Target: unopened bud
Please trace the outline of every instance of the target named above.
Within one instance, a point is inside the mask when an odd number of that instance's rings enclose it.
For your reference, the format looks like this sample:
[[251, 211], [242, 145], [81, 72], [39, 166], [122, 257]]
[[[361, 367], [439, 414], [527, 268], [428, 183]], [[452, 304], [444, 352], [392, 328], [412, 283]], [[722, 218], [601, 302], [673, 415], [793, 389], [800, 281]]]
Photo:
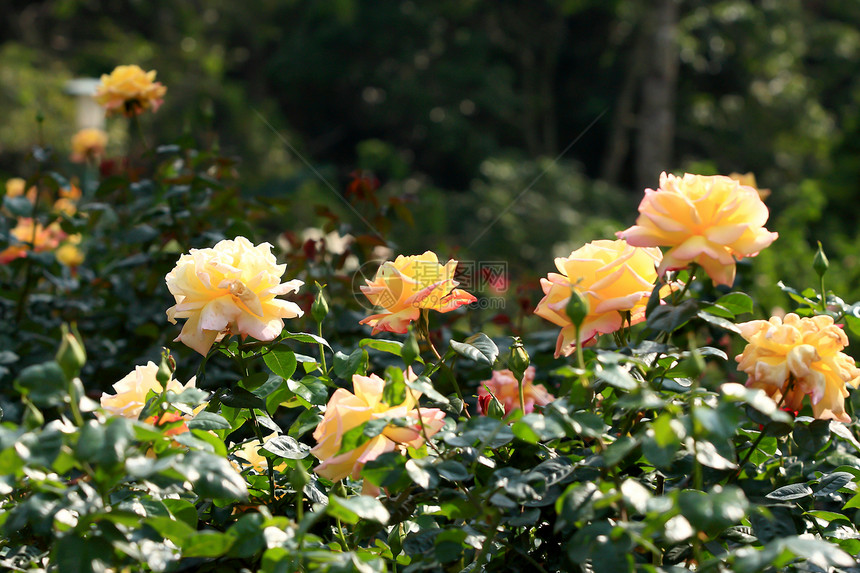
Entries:
[[170, 354], [169, 350], [163, 348], [161, 361], [156, 375], [156, 379], [160, 384], [165, 389], [167, 385], [172, 378], [176, 368], [175, 360], [173, 358]]
[[488, 393], [488, 394], [478, 396], [478, 403], [479, 413], [488, 417], [502, 420], [506, 414], [504, 405], [494, 396]]
[[818, 245], [818, 250], [813, 260], [813, 268], [819, 277], [823, 277], [829, 267], [829, 262], [823, 250], [821, 242], [819, 240]]
[[406, 366], [410, 366], [420, 355], [420, 351], [417, 338], [413, 330], [410, 327], [406, 340], [405, 340], [401, 350], [401, 356]]
[[313, 303], [311, 309], [311, 314], [313, 318], [317, 323], [321, 323], [327, 315], [329, 311], [329, 306], [323, 291], [325, 285], [320, 285], [317, 282], [318, 294]]
[[577, 330], [581, 327], [590, 311], [590, 306], [586, 297], [575, 288], [572, 288], [570, 297], [565, 310], [573, 325]]
[[514, 341], [510, 349], [510, 355], [508, 361], [508, 367], [514, 375], [518, 382], [522, 382], [524, 374], [530, 363], [530, 358], [519, 337], [514, 337]]
[[75, 378], [80, 372], [86, 361], [86, 352], [79, 332], [74, 324], [70, 326], [65, 323], [61, 325], [62, 335], [61, 345], [56, 355], [56, 360], [68, 380]]

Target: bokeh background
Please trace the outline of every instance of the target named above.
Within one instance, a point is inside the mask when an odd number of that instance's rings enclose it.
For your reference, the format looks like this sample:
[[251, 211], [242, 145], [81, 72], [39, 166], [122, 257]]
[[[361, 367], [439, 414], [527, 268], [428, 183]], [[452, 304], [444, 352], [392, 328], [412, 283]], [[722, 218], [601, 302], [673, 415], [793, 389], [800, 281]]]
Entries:
[[[373, 234], [339, 199], [359, 170], [373, 175], [390, 194], [401, 197], [413, 216], [386, 233], [395, 252], [411, 253], [430, 249], [465, 260], [507, 262], [512, 281], [537, 287], [537, 278], [552, 269], [552, 257], [631, 225], [643, 188], [656, 186], [660, 172], [754, 173], [760, 187], [770, 189], [771, 228], [782, 237], [739, 277], [765, 308], [788, 303], [775, 284], [780, 279], [801, 289], [815, 284], [811, 263], [815, 241], [821, 240], [836, 269], [828, 285], [848, 299], [858, 299], [856, 200], [860, 175], [860, 3], [834, 0], [575, 0], [503, 1], [219, 0], [176, 2], [100, 0], [6, 0], [0, 10], [0, 179], [28, 175], [27, 155], [35, 142], [49, 143], [65, 158], [78, 121], [76, 97], [69, 91], [70, 79], [98, 77], [125, 62], [156, 70], [168, 90], [164, 106], [142, 124], [150, 139], [164, 143], [190, 137], [199, 145], [236, 158], [242, 194], [287, 204], [288, 217], [273, 234], [321, 225], [320, 202], [339, 214], [343, 232]], [[120, 118], [107, 121], [113, 154], [122, 155], [129, 126]]]

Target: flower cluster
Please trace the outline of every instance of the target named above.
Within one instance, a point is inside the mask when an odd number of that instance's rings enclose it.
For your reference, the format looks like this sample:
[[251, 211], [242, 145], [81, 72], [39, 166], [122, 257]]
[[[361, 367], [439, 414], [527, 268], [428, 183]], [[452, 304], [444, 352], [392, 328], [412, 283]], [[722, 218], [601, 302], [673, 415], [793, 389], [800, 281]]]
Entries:
[[246, 238], [241, 236], [233, 240], [222, 240], [212, 248], [195, 249], [181, 256], [173, 270], [166, 277], [168, 289], [174, 295], [176, 304], [167, 310], [168, 320], [175, 325], [178, 319], [187, 319], [176, 341], [180, 341], [205, 356], [213, 344], [225, 336], [238, 334], [244, 337], [251, 336], [261, 341], [271, 341], [281, 333], [284, 325], [283, 319], [302, 316], [303, 312], [295, 303], [275, 298], [298, 290], [304, 282], [296, 280], [280, 283], [287, 265], [279, 265], [271, 251], [271, 244], [265, 243], [255, 246]]
[[598, 240], [587, 244], [572, 252], [570, 256], [557, 258], [555, 263], [559, 273], [551, 273], [540, 282], [545, 295], [536, 308], [535, 314], [557, 325], [562, 327], [556, 346], [555, 357], [570, 355], [576, 348], [576, 330], [566, 312], [566, 307], [574, 289], [587, 299], [590, 310], [582, 325], [580, 335], [583, 345], [599, 334], [611, 333], [621, 328], [624, 320], [623, 312], [628, 314], [630, 324], [635, 324], [645, 319], [645, 306], [657, 279], [656, 265], [660, 264], [662, 256], [658, 248], [634, 248], [624, 241]]
[[668, 270], [682, 269], [694, 262], [702, 266], [715, 283], [732, 286], [736, 268], [735, 259], [754, 256], [762, 249], [770, 245], [779, 236], [763, 227], [770, 215], [755, 188], [740, 184], [737, 180], [723, 176], [706, 176], [686, 174], [682, 177], [662, 173], [658, 190], [647, 189], [640, 205], [636, 225], [617, 234], [631, 245], [641, 247], [665, 246], [671, 247], [662, 260], [658, 271], [661, 276]]
[[748, 343], [742, 354], [737, 356], [738, 369], [748, 374], [747, 386], [762, 389], [776, 401], [781, 401], [791, 410], [800, 412], [804, 396], [808, 395], [814, 416], [819, 419], [832, 419], [847, 423], [851, 421], [844, 408], [844, 400], [848, 395], [846, 385], [857, 387], [860, 383], [860, 371], [851, 357], [841, 352], [848, 344], [847, 336], [831, 317], [825, 315], [802, 318], [790, 312], [782, 319], [774, 316], [767, 321], [757, 320], [739, 324], [741, 334]]
[[449, 260], [444, 266], [440, 264], [436, 254], [428, 250], [421, 255], [405, 256], [398, 256], [394, 262], [386, 261], [379, 268], [373, 280], [367, 280], [361, 291], [373, 305], [384, 311], [364, 319], [359, 323], [373, 326], [372, 334], [384, 331], [398, 333], [407, 333], [408, 324], [418, 319], [421, 309], [433, 310], [443, 313], [449, 312], [459, 307], [477, 301], [476, 297], [465, 291], [455, 288], [459, 284], [454, 278], [457, 266], [457, 260]]
[[162, 103], [167, 88], [160, 83], [155, 81], [156, 70], [146, 72], [136, 65], [119, 65], [109, 74], [103, 74], [99, 85], [94, 96], [97, 102], [105, 108], [108, 114], [121, 113], [127, 117], [132, 117], [140, 114], [149, 109], [156, 111]]
[[[383, 400], [384, 380], [373, 374], [369, 376], [353, 375], [354, 394], [343, 388], [336, 390], [327, 404], [324, 417], [312, 435], [318, 443], [310, 452], [323, 462], [315, 469], [315, 473], [334, 481], [350, 476], [355, 479], [359, 478], [364, 464], [387, 452], [420, 447], [425, 439], [434, 436], [443, 426], [445, 413], [435, 408], [417, 408], [420, 393], [407, 389], [405, 399], [400, 405], [390, 405]], [[341, 453], [344, 433], [369, 421], [380, 419], [393, 420], [379, 434], [353, 449]], [[415, 377], [409, 369], [406, 373], [408, 380]], [[372, 486], [365, 482], [365, 491], [372, 491]]]

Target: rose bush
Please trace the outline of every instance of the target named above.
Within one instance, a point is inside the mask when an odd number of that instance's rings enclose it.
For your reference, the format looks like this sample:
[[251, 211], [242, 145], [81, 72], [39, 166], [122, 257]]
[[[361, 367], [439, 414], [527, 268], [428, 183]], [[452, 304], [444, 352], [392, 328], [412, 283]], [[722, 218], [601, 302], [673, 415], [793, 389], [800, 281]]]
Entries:
[[113, 394], [103, 393], [100, 398], [100, 404], [103, 409], [110, 414], [136, 419], [141, 413], [147, 401], [147, 396], [151, 391], [159, 395], [164, 389], [179, 393], [189, 388], [194, 388], [196, 380], [192, 378], [184, 385], [171, 378], [164, 387], [157, 379], [158, 365], [150, 361], [146, 365], [136, 366], [134, 370], [113, 385]]

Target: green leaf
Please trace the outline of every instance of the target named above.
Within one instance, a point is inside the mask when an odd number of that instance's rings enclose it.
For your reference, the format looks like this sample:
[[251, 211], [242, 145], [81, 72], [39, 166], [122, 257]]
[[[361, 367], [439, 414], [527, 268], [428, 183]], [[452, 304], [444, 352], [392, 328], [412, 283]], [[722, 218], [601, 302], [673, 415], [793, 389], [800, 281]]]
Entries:
[[450, 403], [449, 399], [434, 388], [430, 379], [424, 376], [420, 376], [414, 380], [406, 380], [406, 385], [413, 390], [419, 392], [426, 397], [434, 402], [446, 405]]
[[822, 477], [819, 482], [818, 487], [815, 491], [814, 496], [817, 497], [825, 496], [836, 492], [854, 480], [854, 475], [847, 472], [836, 471], [828, 474]]
[[170, 517], [159, 516], [157, 517], [150, 517], [144, 520], [143, 524], [153, 528], [161, 536], [180, 546], [190, 537], [196, 534], [196, 528], [192, 527], [184, 521], [177, 520]]
[[263, 355], [264, 362], [272, 372], [285, 380], [289, 379], [296, 370], [297, 362], [295, 354], [292, 350], [282, 346], [275, 346], [267, 353]]
[[445, 442], [456, 447], [468, 447], [480, 444], [484, 447], [497, 448], [510, 442], [514, 436], [510, 428], [504, 423], [495, 419], [481, 416], [472, 418], [466, 422], [458, 432], [445, 437]]
[[376, 498], [368, 496], [357, 496], [349, 498], [342, 498], [335, 496], [330, 496], [327, 508], [327, 513], [347, 523], [353, 524], [357, 524], [360, 519], [373, 521], [383, 525], [387, 524], [390, 518], [390, 514], [383, 504]]
[[652, 311], [647, 319], [647, 326], [651, 331], [671, 333], [678, 329], [685, 324], [697, 314], [698, 310], [698, 302], [694, 299], [689, 299], [676, 306], [667, 304], [659, 306]]
[[188, 421], [187, 425], [189, 429], [212, 430], [224, 429], [228, 430], [231, 428], [231, 424], [222, 416], [214, 412], [202, 411], [197, 413], [193, 419]]
[[566, 433], [563, 425], [553, 418], [535, 413], [531, 413], [526, 415], [514, 423], [511, 429], [514, 435], [521, 440], [534, 444], [564, 437]]
[[739, 292], [733, 292], [720, 297], [716, 302], [716, 304], [730, 311], [736, 316], [753, 312], [754, 305], [751, 297], [745, 293]]
[[826, 420], [815, 420], [807, 424], [797, 422], [792, 433], [793, 439], [802, 450], [812, 453], [818, 452], [826, 445], [830, 438], [830, 422]]
[[398, 341], [366, 338], [359, 341], [359, 346], [362, 348], [370, 348], [395, 355], [400, 357], [402, 352], [403, 343]]
[[296, 460], [303, 459], [309, 455], [310, 447], [287, 435], [279, 435], [263, 443], [262, 449], [283, 458]]
[[248, 497], [247, 487], [245, 482], [226, 459], [204, 452], [191, 452], [176, 461], [175, 468], [184, 474], [197, 494], [204, 498], [243, 500]]
[[735, 487], [725, 487], [716, 486], [708, 493], [696, 490], [683, 490], [678, 495], [678, 505], [683, 516], [697, 529], [710, 534], [714, 534], [740, 522], [746, 515], [749, 503], [741, 490]]
[[305, 376], [301, 381], [287, 380], [287, 385], [288, 389], [306, 401], [306, 407], [313, 405], [323, 405], [327, 403], [328, 399], [328, 390], [325, 385], [316, 378], [312, 376]]
[[723, 329], [728, 330], [737, 334], [740, 334], [740, 329], [731, 321], [708, 312], [704, 311], [698, 311], [697, 316], [706, 322]]
[[801, 498], [813, 495], [813, 491], [807, 484], [791, 484], [779, 488], [767, 494], [766, 498], [779, 501], [787, 501]]
[[221, 402], [226, 405], [235, 408], [255, 408], [265, 410], [266, 405], [264, 400], [247, 390], [239, 386], [233, 386], [235, 387], [223, 389], [219, 397]]
[[191, 536], [185, 542], [182, 547], [182, 555], [187, 558], [191, 557], [212, 558], [220, 557], [228, 552], [237, 539], [227, 534], [211, 530], [202, 530]]
[[471, 475], [464, 465], [454, 460], [446, 460], [434, 466], [440, 476], [450, 481], [460, 481], [469, 479]]
[[353, 374], [365, 375], [368, 362], [368, 353], [362, 348], [357, 348], [347, 356], [347, 355], [339, 351], [334, 354], [334, 371], [335, 375], [344, 380], [352, 380]]
[[37, 406], [43, 408], [63, 406], [67, 396], [68, 385], [62, 369], [56, 361], [52, 361], [29, 366], [23, 369], [14, 383], [15, 388], [30, 399]]
[[488, 336], [483, 333], [478, 333], [461, 342], [450, 340], [450, 347], [458, 354], [475, 362], [491, 366], [494, 364], [499, 354], [499, 350], [497, 346]]
[[172, 516], [177, 520], [186, 523], [192, 528], [196, 530], [198, 522], [198, 515], [196, 507], [187, 500], [167, 498], [162, 501]]
[[637, 388], [639, 384], [620, 364], [610, 364], [604, 365], [597, 371], [597, 378], [616, 388], [626, 391], [631, 391]]
[[[110, 544], [104, 538], [93, 536], [85, 538], [79, 537], [70, 533], [59, 538], [53, 545], [52, 551], [53, 555], [51, 560], [58, 570], [64, 573], [94, 573], [94, 562], [103, 560], [105, 556], [113, 554], [113, 550]], [[103, 571], [103, 567], [99, 567], [99, 571]]]
[[311, 344], [321, 344], [327, 348], [331, 349], [329, 344], [323, 337], [308, 333], [292, 333], [284, 331], [281, 336], [281, 339], [288, 339]]

